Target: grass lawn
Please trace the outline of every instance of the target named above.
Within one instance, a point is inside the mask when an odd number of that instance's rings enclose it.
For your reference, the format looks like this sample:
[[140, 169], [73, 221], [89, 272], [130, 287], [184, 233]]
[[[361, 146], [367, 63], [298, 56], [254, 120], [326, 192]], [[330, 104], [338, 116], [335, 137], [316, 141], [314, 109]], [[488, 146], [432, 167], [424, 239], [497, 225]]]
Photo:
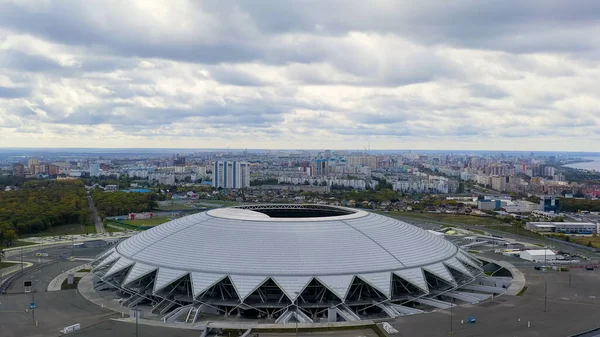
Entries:
[[206, 206], [217, 205], [215, 204], [226, 206], [224, 207], [231, 206], [235, 206], [239, 204], [237, 201], [221, 200], [212, 200], [202, 199], [194, 202], [194, 204], [195, 204], [199, 206]]
[[72, 284], [68, 284], [68, 278], [65, 279], [61, 285], [61, 290], [74, 289], [76, 289], [78, 283], [81, 278], [79, 277], [75, 277], [74, 279], [74, 283]]
[[592, 242], [591, 243], [592, 247], [595, 248], [600, 248], [600, 237], [583, 237], [571, 236], [569, 239], [570, 241], [581, 245], [588, 246], [588, 243]]
[[167, 222], [171, 219], [167, 217], [157, 217], [155, 218], [150, 219], [130, 220], [122, 220], [123, 223], [129, 224], [135, 226], [154, 226], [162, 224]]
[[76, 272], [89, 272], [92, 270], [90, 269], [81, 269]]
[[166, 211], [181, 210], [194, 209], [194, 207], [192, 207], [188, 204], [180, 204], [174, 203], [173, 205], [169, 205], [161, 206], [158, 208], [159, 210]]
[[22, 235], [21, 237], [25, 238], [30, 237], [53, 236], [58, 236], [78, 234], [85, 234], [96, 233], [96, 229], [94, 225], [83, 226], [79, 224], [71, 224], [69, 225], [64, 225], [54, 226], [47, 229], [43, 231], [35, 233]]
[[0, 264], [0, 269], [7, 268], [18, 264], [19, 263], [3, 262], [1, 263]]
[[427, 222], [439, 223], [446, 225], [450, 224], [471, 225], [505, 225], [505, 223], [494, 218], [483, 217], [458, 214], [432, 213], [403, 212], [390, 211], [384, 215], [402, 219], [419, 220]]
[[106, 232], [121, 232], [126, 231], [126, 229], [120, 228], [116, 228], [108, 226], [105, 225], [104, 227]]
[[4, 244], [0, 244], [0, 249], [10, 248], [15, 247], [25, 246], [34, 245], [35, 243], [28, 242], [16, 240], [17, 241], [13, 241], [10, 247]]
[[513, 226], [504, 224], [505, 225], [499, 226], [486, 226], [490, 229], [504, 232], [509, 233], [514, 233], [518, 235], [519, 235], [536, 239], [543, 239], [544, 237], [542, 235], [532, 231], [525, 229], [521, 227], [517, 226], [514, 229]]

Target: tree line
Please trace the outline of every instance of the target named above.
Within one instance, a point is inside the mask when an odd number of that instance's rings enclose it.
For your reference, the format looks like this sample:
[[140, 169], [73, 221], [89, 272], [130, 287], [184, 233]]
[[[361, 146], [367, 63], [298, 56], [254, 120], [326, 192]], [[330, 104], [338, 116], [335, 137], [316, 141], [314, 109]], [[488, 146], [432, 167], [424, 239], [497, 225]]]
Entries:
[[570, 212], [577, 212], [581, 210], [589, 211], [594, 212], [600, 212], [600, 201], [598, 200], [577, 199], [573, 198], [560, 198], [560, 207], [561, 211]]
[[37, 180], [24, 182], [18, 190], [10, 191], [0, 191], [0, 243], [10, 244], [18, 235], [33, 234], [54, 226], [79, 223], [84, 225], [90, 222], [86, 193], [83, 183], [79, 181], [62, 181]]
[[151, 211], [155, 208], [159, 208], [156, 201], [158, 197], [155, 193], [142, 193], [112, 192], [105, 192], [102, 190], [97, 189], [92, 194], [95, 205], [101, 217], [123, 215], [130, 213]]

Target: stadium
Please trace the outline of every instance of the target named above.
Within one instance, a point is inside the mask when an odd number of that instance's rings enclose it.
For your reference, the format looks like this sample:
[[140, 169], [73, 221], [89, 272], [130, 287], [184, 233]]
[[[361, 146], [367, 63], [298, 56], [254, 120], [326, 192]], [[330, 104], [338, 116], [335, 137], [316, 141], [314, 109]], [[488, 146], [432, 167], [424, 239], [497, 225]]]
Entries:
[[441, 300], [452, 294], [469, 294], [458, 289], [472, 282], [482, 273], [481, 262], [440, 236], [390, 217], [361, 210], [323, 205], [274, 205], [248, 205], [215, 209], [183, 217], [153, 228], [123, 241], [99, 256], [92, 262], [95, 289], [116, 291], [125, 306], [146, 305], [154, 315], [165, 315], [176, 311], [195, 316], [216, 315], [267, 319], [278, 323], [330, 321], [348, 321], [418, 312], [416, 304]]

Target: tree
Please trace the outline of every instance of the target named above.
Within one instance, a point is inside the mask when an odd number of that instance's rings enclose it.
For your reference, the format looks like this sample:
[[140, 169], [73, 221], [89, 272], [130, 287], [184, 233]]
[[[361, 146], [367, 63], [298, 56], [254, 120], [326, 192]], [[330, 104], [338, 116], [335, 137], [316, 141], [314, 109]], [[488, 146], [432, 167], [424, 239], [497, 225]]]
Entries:
[[11, 245], [13, 241], [17, 239], [17, 234], [15, 230], [11, 229], [8, 230], [3, 233], [3, 238], [6, 244], [9, 246]]
[[593, 247], [593, 245], [590, 239], [587, 244], [588, 247]]

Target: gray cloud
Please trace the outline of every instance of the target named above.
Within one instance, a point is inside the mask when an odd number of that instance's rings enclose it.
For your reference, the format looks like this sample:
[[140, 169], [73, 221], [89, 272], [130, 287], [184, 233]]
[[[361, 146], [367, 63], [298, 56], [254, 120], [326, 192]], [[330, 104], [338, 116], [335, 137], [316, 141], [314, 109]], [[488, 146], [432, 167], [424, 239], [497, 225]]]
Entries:
[[500, 144], [518, 139], [514, 146], [528, 146], [521, 139], [552, 137], [571, 140], [560, 144], [577, 149], [579, 135], [598, 135], [594, 128], [600, 125], [600, 95], [593, 89], [600, 74], [600, 48], [593, 37], [600, 34], [599, 2], [583, 1], [574, 4], [557, 0], [484, 2], [476, 1], [418, 2], [333, 0], [329, 1], [257, 1], [212, 0], [203, 2], [179, 0], [172, 3], [113, 1], [97, 3], [58, 0], [42, 3], [0, 0], [0, 117], [0, 130], [8, 140], [21, 143], [30, 139], [19, 134], [42, 131], [40, 137], [62, 136], [95, 146], [114, 141], [107, 135], [114, 134], [129, 142], [168, 139], [175, 145], [178, 137], [236, 144], [273, 144], [273, 148], [308, 144], [317, 147], [337, 141], [342, 147], [373, 138], [381, 146], [392, 146], [386, 139], [396, 139], [406, 144], [418, 144], [418, 138], [428, 139], [432, 146], [495, 139]]

